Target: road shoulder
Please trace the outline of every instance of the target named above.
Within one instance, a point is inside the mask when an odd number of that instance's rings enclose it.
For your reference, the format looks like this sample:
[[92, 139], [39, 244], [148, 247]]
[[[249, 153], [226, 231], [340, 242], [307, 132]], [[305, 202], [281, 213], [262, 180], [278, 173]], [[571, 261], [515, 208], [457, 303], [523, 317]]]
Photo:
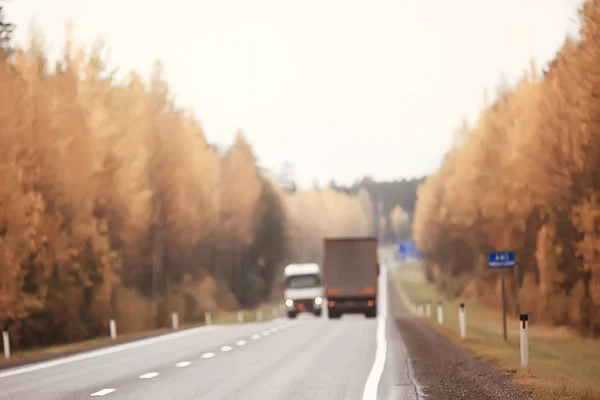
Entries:
[[472, 354], [451, 341], [428, 324], [410, 316], [400, 301], [398, 290], [391, 278], [388, 287], [390, 312], [389, 319], [390, 329], [394, 329], [402, 339], [410, 361], [410, 366], [420, 389], [425, 398], [432, 398], [441, 400], [462, 399], [494, 400], [505, 399], [518, 400], [533, 399], [530, 395], [526, 393], [524, 388], [509, 379], [489, 365], [474, 358]]

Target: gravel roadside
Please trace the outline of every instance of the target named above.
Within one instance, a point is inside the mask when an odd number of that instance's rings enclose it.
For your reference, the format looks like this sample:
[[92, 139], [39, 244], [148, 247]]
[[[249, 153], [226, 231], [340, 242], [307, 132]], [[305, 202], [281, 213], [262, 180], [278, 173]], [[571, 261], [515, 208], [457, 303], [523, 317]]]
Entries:
[[445, 400], [463, 399], [486, 400], [528, 400], [534, 398], [529, 394], [525, 393], [524, 388], [509, 379], [489, 365], [474, 358], [472, 353], [462, 348], [437, 331], [427, 323], [410, 316], [401, 303], [394, 283], [390, 278], [389, 285], [390, 322], [394, 326], [405, 343], [415, 377], [426, 399]]

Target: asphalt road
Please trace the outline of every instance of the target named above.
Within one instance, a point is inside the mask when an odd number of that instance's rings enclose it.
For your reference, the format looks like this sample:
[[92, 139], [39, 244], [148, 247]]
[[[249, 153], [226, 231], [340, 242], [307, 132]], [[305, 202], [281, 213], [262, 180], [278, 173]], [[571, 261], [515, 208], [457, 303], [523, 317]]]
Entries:
[[0, 371], [0, 399], [15, 400], [139, 399], [150, 400], [234, 399], [287, 400], [323, 399], [332, 400], [410, 400], [433, 399], [524, 400], [532, 398], [523, 393], [523, 389], [446, 338], [425, 322], [410, 316], [402, 305], [394, 284], [387, 284], [387, 271], [382, 269], [378, 305], [380, 313], [378, 319], [367, 319], [361, 316], [344, 316], [339, 320], [329, 320], [325, 312], [322, 318], [301, 315], [295, 320], [280, 319], [266, 322], [202, 327], [53, 360]]
[[[395, 399], [410, 400], [417, 399], [417, 389], [410, 374], [408, 358], [402, 340], [393, 329], [386, 329], [387, 303], [386, 290], [381, 290], [379, 304], [382, 318], [368, 319], [361, 316], [345, 316], [338, 320], [301, 315], [295, 320], [282, 319], [264, 322], [204, 327], [81, 354], [51, 361], [0, 371], [0, 399], [21, 400], [42, 399], [46, 400], [107, 399], [181, 400], [192, 399], [329, 399]], [[386, 288], [386, 274], [381, 274], [381, 287]]]

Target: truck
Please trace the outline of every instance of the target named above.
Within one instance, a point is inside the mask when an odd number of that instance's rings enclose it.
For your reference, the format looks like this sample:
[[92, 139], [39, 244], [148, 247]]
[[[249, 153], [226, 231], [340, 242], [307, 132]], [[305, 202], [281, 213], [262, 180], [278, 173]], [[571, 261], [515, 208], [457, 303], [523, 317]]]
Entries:
[[288, 318], [293, 319], [300, 313], [305, 312], [310, 312], [319, 318], [322, 314], [323, 296], [322, 275], [319, 265], [315, 263], [305, 263], [303, 264], [291, 264], [286, 266], [284, 270], [284, 281], [285, 285], [284, 290], [285, 302]]
[[328, 315], [330, 319], [338, 319], [345, 313], [363, 314], [368, 318], [375, 318], [377, 314], [377, 302], [379, 267], [377, 251], [377, 237], [344, 237], [340, 238], [324, 238], [323, 279], [327, 304]]

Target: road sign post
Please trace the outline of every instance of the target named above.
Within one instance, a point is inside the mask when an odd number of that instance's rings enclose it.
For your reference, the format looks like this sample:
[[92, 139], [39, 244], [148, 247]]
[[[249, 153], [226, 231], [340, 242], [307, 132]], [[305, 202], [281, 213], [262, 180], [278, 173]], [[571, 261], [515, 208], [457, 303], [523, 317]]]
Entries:
[[[515, 255], [514, 251], [502, 251], [500, 252], [490, 252], [488, 255], [488, 264], [489, 268], [496, 269], [510, 269], [514, 268], [516, 264]], [[503, 329], [503, 336], [505, 341], [507, 341], [507, 331], [506, 310], [505, 287], [505, 275], [506, 274], [502, 273], [501, 278], [501, 297], [502, 307]]]

